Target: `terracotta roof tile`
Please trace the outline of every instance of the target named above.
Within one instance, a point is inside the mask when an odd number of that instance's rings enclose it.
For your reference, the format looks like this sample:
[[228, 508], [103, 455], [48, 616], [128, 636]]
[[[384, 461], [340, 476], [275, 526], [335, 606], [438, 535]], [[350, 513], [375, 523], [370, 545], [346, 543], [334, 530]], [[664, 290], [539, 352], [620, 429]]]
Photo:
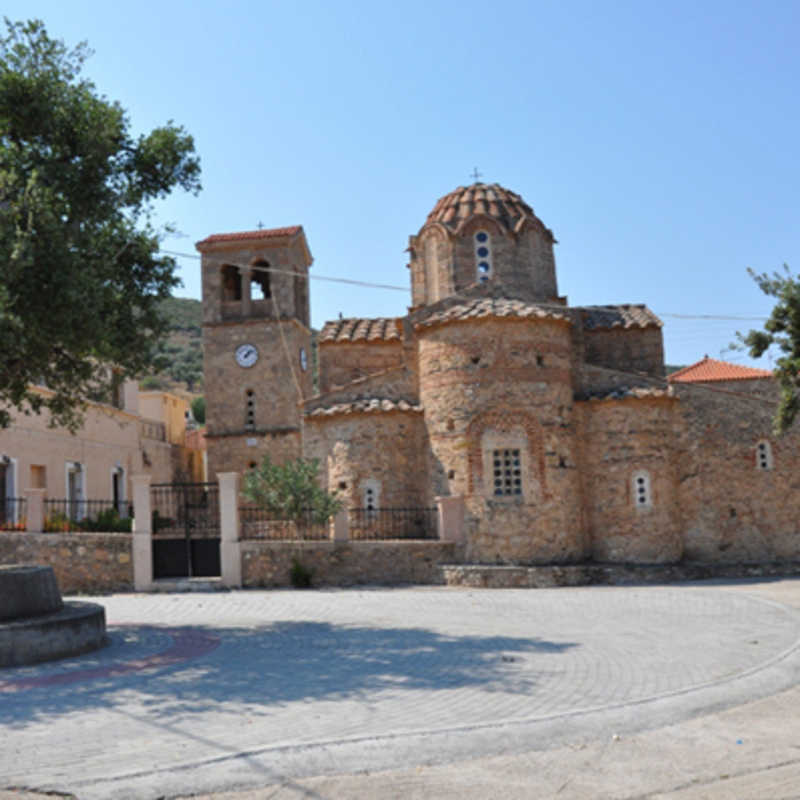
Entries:
[[627, 329], [653, 327], [662, 327], [662, 322], [647, 306], [640, 304], [624, 304], [622, 305], [614, 305], [585, 307], [579, 307], [584, 329], [589, 331], [619, 328]]
[[524, 217], [534, 220], [541, 224], [530, 206], [517, 194], [497, 184], [476, 183], [468, 187], [461, 186], [439, 199], [428, 216], [425, 224], [438, 222], [454, 229], [463, 221], [476, 214], [488, 215], [509, 230], [514, 230]]
[[317, 408], [308, 414], [312, 417], [326, 417], [340, 414], [369, 413], [399, 411], [422, 412], [422, 405], [414, 405], [402, 400], [397, 401], [386, 398], [371, 397], [373, 398], [364, 398], [344, 403], [337, 403], [330, 406]]
[[236, 232], [215, 234], [209, 236], [197, 243], [197, 245], [211, 244], [221, 242], [252, 240], [278, 238], [286, 236], [293, 236], [302, 230], [302, 226], [290, 226], [286, 227], [269, 229], [261, 229], [253, 231]]
[[492, 298], [483, 297], [454, 305], [423, 318], [415, 327], [422, 328], [438, 324], [483, 318], [498, 317], [530, 318], [545, 319], [558, 319], [569, 321], [568, 315], [562, 311], [555, 308], [514, 299]]
[[764, 379], [773, 377], [771, 372], [766, 370], [744, 366], [710, 358], [706, 355], [702, 360], [676, 371], [668, 376], [668, 380], [672, 383], [684, 383], [707, 382]]
[[322, 342], [392, 341], [401, 339], [401, 324], [398, 318], [347, 318], [326, 322], [323, 327], [318, 340]]

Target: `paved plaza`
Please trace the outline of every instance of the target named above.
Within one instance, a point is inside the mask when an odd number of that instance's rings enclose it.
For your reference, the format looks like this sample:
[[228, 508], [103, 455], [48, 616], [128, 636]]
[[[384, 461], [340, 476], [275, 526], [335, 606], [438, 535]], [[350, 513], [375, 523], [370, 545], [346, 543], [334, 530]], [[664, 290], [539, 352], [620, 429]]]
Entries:
[[212, 793], [224, 798], [517, 797], [713, 798], [800, 797], [800, 651], [800, 580], [736, 582], [650, 587], [594, 587], [541, 590], [480, 590], [425, 588], [124, 595], [90, 598], [106, 607], [111, 644], [97, 653], [49, 665], [0, 670], [0, 798], [49, 791], [83, 799], [176, 797]]

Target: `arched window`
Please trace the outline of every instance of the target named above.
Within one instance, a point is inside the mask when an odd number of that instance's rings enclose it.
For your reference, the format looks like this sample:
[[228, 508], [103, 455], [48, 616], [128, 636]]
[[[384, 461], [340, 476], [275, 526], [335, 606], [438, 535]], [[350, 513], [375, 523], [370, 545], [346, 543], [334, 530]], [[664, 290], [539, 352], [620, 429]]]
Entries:
[[652, 508], [652, 496], [650, 476], [648, 471], [640, 470], [633, 473], [631, 480], [633, 501], [635, 507], [641, 509]]
[[240, 301], [242, 298], [242, 283], [239, 268], [233, 265], [223, 265], [221, 269], [222, 283], [222, 299], [225, 301]]
[[255, 406], [254, 391], [251, 389], [246, 389], [246, 396], [245, 421], [245, 428], [251, 430], [255, 428]]
[[476, 275], [479, 282], [487, 282], [492, 276], [492, 263], [491, 240], [490, 234], [484, 230], [479, 230], [474, 235], [474, 248], [476, 263]]
[[770, 443], [765, 440], [760, 440], [756, 446], [756, 468], [760, 470], [769, 470], [773, 469], [773, 458], [772, 449]]
[[260, 259], [252, 264], [251, 276], [250, 280], [251, 300], [255, 301], [260, 300], [271, 299], [271, 273], [267, 270], [270, 266], [267, 261]]

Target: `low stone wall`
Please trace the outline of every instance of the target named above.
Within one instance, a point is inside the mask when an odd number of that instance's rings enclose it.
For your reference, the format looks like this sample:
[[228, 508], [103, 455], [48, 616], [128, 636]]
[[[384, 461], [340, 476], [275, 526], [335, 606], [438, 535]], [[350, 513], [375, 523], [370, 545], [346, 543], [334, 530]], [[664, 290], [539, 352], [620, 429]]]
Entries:
[[523, 566], [504, 566], [449, 564], [442, 566], [443, 582], [449, 586], [460, 586], [474, 588], [544, 588], [565, 586], [658, 584], [715, 579], [786, 577], [800, 575], [800, 561], [713, 564], [690, 562], [666, 565], [606, 564], [591, 563], [572, 565], [527, 567]]
[[52, 566], [61, 592], [63, 595], [133, 590], [132, 535], [123, 533], [20, 533], [0, 532], [0, 564], [34, 564]]
[[242, 553], [242, 579], [244, 587], [285, 587], [291, 585], [290, 573], [295, 560], [304, 568], [312, 573], [312, 586], [344, 586], [364, 584], [396, 584], [400, 583], [443, 584], [442, 564], [458, 562], [463, 558], [462, 547], [455, 543], [435, 541], [383, 541], [379, 542], [349, 541], [344, 542], [320, 541], [277, 542], [273, 541], [243, 541], [241, 545]]

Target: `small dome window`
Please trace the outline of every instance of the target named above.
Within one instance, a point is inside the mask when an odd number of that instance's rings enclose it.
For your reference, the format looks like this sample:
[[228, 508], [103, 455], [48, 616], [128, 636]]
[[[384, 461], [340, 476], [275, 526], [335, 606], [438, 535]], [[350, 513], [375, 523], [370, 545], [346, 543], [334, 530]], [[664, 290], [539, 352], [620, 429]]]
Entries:
[[477, 277], [480, 282], [487, 282], [492, 274], [492, 264], [491, 241], [488, 232], [484, 231], [479, 231], [475, 233], [474, 238]]

